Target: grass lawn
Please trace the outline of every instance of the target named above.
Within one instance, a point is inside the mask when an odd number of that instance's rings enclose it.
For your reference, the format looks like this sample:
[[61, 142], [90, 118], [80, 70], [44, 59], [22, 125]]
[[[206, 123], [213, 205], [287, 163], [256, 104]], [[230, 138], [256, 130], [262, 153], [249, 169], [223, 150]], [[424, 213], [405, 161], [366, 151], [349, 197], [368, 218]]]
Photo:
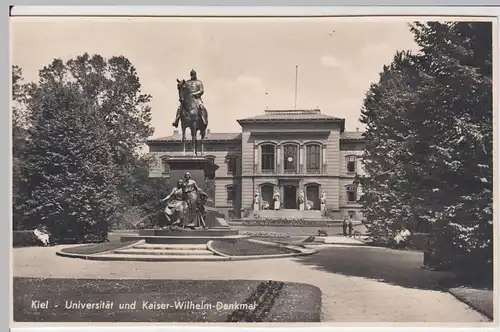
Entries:
[[[40, 279], [15, 277], [13, 281], [14, 303], [14, 321], [19, 322], [319, 322], [321, 309], [321, 291], [316, 287], [305, 284], [270, 281], [226, 280], [121, 280], [91, 279]], [[39, 303], [47, 303], [47, 308], [38, 307]]]
[[65, 248], [61, 250], [62, 252], [75, 254], [88, 255], [95, 254], [118, 249], [132, 244], [138, 241], [121, 242], [117, 241], [110, 242], [112, 241], [108, 242], [91, 244], [80, 245], [73, 247]]
[[224, 254], [232, 256], [260, 255], [267, 255], [286, 254], [290, 254], [295, 252], [291, 250], [283, 247], [272, 246], [260, 243], [253, 242], [248, 240], [239, 240], [234, 243], [223, 241], [213, 241], [212, 246], [214, 249]]
[[493, 303], [494, 297], [492, 289], [479, 289], [463, 286], [459, 287], [448, 288], [448, 292], [455, 296], [459, 300], [467, 304], [471, 307], [475, 309], [488, 317], [488, 318], [493, 319], [494, 313]]

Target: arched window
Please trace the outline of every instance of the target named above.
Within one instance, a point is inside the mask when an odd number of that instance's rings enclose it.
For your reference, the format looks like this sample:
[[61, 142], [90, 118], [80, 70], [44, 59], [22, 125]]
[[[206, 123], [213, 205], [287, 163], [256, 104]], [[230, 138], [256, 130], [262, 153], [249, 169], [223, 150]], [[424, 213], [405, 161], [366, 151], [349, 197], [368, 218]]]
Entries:
[[235, 202], [236, 198], [236, 187], [232, 185], [228, 185], [227, 187], [226, 185], [226, 190], [227, 202], [228, 204], [232, 204]]
[[262, 206], [266, 206], [265, 202], [266, 204], [267, 202], [269, 207], [273, 206], [274, 186], [271, 184], [262, 184], [260, 188], [261, 194], [261, 195]]
[[347, 202], [349, 203], [353, 203], [357, 202], [358, 198], [358, 193], [357, 186], [353, 184], [351, 185], [346, 186], [347, 198]]
[[227, 165], [227, 173], [229, 174], [233, 174], [237, 173], [237, 163], [238, 157], [235, 155], [228, 155], [227, 157], [226, 155], [225, 161]]
[[261, 146], [261, 169], [263, 173], [273, 173], [275, 170], [275, 146], [271, 144], [265, 144]]
[[305, 192], [306, 196], [306, 198], [308, 205], [310, 202], [311, 206], [310, 209], [315, 210], [319, 210], [320, 208], [320, 186], [316, 184], [309, 184], [305, 186], [306, 188]]
[[321, 167], [321, 146], [318, 144], [310, 144], [306, 146], [306, 172], [309, 173], [320, 173]]
[[346, 156], [346, 167], [347, 173], [356, 173], [356, 156], [352, 155], [350, 156]]
[[295, 144], [287, 144], [283, 145], [283, 168], [285, 173], [296, 173], [298, 169], [298, 146]]

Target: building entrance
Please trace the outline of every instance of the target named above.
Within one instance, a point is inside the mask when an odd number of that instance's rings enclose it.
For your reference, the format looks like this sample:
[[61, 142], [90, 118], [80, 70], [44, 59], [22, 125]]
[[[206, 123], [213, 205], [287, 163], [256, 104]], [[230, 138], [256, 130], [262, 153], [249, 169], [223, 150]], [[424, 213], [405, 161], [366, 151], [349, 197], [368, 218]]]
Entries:
[[297, 209], [297, 186], [293, 185], [286, 185], [284, 186], [283, 187], [283, 208], [286, 209]]

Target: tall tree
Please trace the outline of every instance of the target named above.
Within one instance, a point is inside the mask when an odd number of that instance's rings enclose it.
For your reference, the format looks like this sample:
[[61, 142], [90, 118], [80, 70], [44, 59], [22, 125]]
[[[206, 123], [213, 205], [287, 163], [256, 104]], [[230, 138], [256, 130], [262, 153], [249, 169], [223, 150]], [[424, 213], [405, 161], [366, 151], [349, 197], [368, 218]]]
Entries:
[[366, 96], [360, 121], [365, 124], [367, 129], [364, 135], [368, 143], [364, 151], [363, 163], [368, 176], [360, 179], [364, 194], [362, 198], [364, 215], [367, 219], [367, 225], [376, 241], [387, 242], [395, 233], [404, 227], [414, 231], [419, 225], [419, 220], [415, 218], [418, 205], [417, 196], [413, 195], [416, 188], [412, 181], [411, 154], [409, 148], [416, 135], [412, 120], [412, 116], [415, 98], [415, 89], [419, 81], [413, 55], [407, 52], [400, 52], [395, 55], [392, 64], [383, 67], [378, 84], [372, 84]]
[[28, 124], [26, 115], [26, 110], [23, 103], [24, 101], [24, 89], [22, 68], [13, 65], [11, 69], [12, 81], [11, 117], [12, 142], [12, 172], [13, 176], [12, 180], [13, 190], [13, 229], [19, 228], [22, 223], [23, 215], [19, 208], [20, 203], [22, 199], [19, 190], [20, 169], [23, 159], [21, 154], [27, 135], [26, 129]]
[[63, 69], [60, 62], [41, 71], [41, 84], [30, 86], [30, 98], [28, 106], [39, 111], [33, 114], [32, 125], [28, 130], [30, 138], [26, 144], [25, 159], [22, 170], [21, 188], [25, 196], [22, 209], [29, 218], [27, 226], [35, 226], [39, 223], [47, 225], [59, 240], [67, 238], [73, 240], [104, 240], [107, 235], [107, 226], [117, 204], [116, 181], [116, 167], [113, 162], [112, 152], [108, 142], [108, 133], [102, 114], [98, 112], [91, 101], [85, 98], [78, 86], [71, 82], [66, 82], [56, 75]]
[[135, 164], [138, 149], [144, 144], [146, 139], [154, 133], [150, 125], [151, 117], [151, 109], [149, 105], [152, 96], [141, 93], [141, 85], [135, 68], [128, 59], [122, 56], [113, 57], [107, 60], [98, 55], [91, 56], [86, 53], [67, 62], [66, 66], [67, 70], [65, 74], [73, 78], [80, 87], [87, 98], [95, 101], [98, 111], [105, 114], [104, 122], [110, 133], [110, 143], [116, 164], [121, 165], [125, 171]]
[[[492, 115], [492, 78], [491, 74], [492, 24], [479, 22], [427, 23], [415, 22], [410, 28], [420, 49], [404, 67], [397, 66], [397, 56], [391, 67], [385, 67], [378, 83], [372, 86], [365, 100], [362, 121], [368, 125], [367, 136], [369, 140], [365, 153], [367, 173], [364, 207], [371, 226], [375, 232], [399, 220], [404, 223], [411, 218], [430, 226], [435, 238], [436, 251], [447, 260], [456, 265], [463, 261], [483, 264], [492, 260], [492, 148], [493, 144]], [[400, 85], [389, 83], [402, 74], [398, 68], [404, 68], [406, 84]], [[390, 95], [397, 96], [396, 100], [404, 101], [398, 105]], [[407, 208], [402, 214], [397, 211]]]
[[483, 264], [492, 257], [493, 156], [492, 95], [492, 24], [483, 22], [460, 22], [441, 24], [432, 22], [427, 24], [415, 23], [412, 27], [416, 41], [421, 47], [420, 63], [425, 70], [426, 79], [419, 90], [419, 109], [426, 114], [425, 130], [421, 131], [426, 143], [426, 162], [420, 170], [422, 177], [426, 176], [432, 179], [427, 184], [427, 197], [430, 207], [424, 216], [434, 225], [436, 239], [440, 249], [453, 260], [459, 260], [472, 255], [478, 264]]
[[55, 231], [66, 236], [80, 238], [89, 228], [99, 239], [103, 239], [108, 226], [116, 211], [125, 204], [118, 193], [119, 187], [124, 185], [130, 173], [135, 169], [139, 157], [138, 150], [153, 131], [150, 125], [151, 114], [149, 104], [151, 96], [141, 93], [141, 86], [135, 69], [125, 57], [113, 57], [107, 60], [98, 55], [84, 54], [66, 62], [56, 59], [49, 65], [40, 70], [38, 82], [26, 85], [26, 106], [31, 124], [28, 130], [30, 139], [23, 151], [24, 164], [22, 176], [23, 213], [29, 217], [25, 227], [33, 226], [38, 220], [48, 224]]

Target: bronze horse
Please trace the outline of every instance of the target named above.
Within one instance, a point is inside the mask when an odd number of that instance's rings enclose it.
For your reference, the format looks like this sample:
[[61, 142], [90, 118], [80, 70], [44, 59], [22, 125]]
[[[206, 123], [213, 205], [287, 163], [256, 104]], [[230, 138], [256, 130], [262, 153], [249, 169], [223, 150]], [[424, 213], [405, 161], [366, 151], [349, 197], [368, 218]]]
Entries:
[[[186, 128], [190, 129], [192, 138], [193, 150], [195, 155], [198, 155], [198, 148], [197, 133], [199, 130], [201, 139], [200, 141], [201, 145], [201, 155], [203, 155], [204, 151], [203, 143], [205, 138], [208, 125], [208, 118], [206, 110], [202, 104], [195, 99], [186, 83], [186, 81], [177, 79], [177, 87], [179, 94], [179, 99], [181, 106], [181, 117], [182, 137], [183, 153], [186, 153], [185, 138], [185, 132]], [[206, 123], [202, 120], [200, 112], [204, 112], [204, 116]]]

